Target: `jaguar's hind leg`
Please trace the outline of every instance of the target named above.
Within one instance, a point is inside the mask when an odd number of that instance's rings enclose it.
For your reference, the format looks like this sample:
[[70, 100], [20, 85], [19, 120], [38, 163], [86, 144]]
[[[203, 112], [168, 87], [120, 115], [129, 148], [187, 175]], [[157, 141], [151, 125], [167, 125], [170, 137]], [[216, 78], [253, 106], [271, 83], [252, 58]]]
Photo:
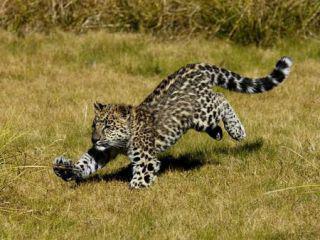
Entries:
[[237, 116], [235, 112], [231, 106], [227, 101], [227, 100], [223, 98], [223, 100], [219, 107], [221, 110], [221, 117], [224, 124], [224, 126], [229, 135], [235, 140], [240, 141], [246, 137], [246, 135], [244, 127]]
[[225, 129], [232, 138], [238, 141], [242, 139], [246, 136], [244, 128], [236, 114], [232, 108], [223, 95], [224, 94], [209, 92], [209, 91], [202, 95], [205, 96], [199, 98], [199, 108], [194, 115], [193, 123], [194, 127], [197, 131], [205, 131], [213, 138], [218, 140], [222, 140], [222, 128], [218, 125], [221, 120], [224, 124]]

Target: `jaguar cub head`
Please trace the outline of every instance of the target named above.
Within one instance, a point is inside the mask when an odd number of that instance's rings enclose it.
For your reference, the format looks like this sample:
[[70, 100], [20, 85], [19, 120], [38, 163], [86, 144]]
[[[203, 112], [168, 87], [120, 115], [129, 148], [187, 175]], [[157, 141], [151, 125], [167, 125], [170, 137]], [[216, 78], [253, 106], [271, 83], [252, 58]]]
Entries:
[[111, 147], [124, 147], [129, 139], [129, 120], [132, 107], [130, 106], [118, 104], [110, 104], [94, 103], [94, 109], [95, 115], [92, 126], [93, 129], [92, 134], [92, 142], [96, 149], [103, 151]]

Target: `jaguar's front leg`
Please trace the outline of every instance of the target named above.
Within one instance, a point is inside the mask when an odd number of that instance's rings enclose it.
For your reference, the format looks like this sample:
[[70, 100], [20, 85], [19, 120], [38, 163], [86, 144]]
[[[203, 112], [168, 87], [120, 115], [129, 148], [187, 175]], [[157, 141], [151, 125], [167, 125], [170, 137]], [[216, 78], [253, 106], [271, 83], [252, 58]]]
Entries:
[[130, 182], [129, 186], [136, 189], [138, 188], [147, 187], [151, 185], [155, 180], [156, 179], [156, 175], [160, 168], [160, 161], [150, 152], [141, 150], [141, 148], [134, 148], [134, 149], [129, 155], [130, 160], [132, 161], [133, 169], [133, 176], [131, 181]]
[[88, 177], [99, 169], [103, 167], [106, 163], [108, 159], [108, 153], [96, 150], [95, 148], [91, 148], [84, 154], [80, 158], [75, 164], [70, 160], [62, 156], [56, 158], [53, 163], [53, 169], [56, 175], [60, 177], [66, 181], [76, 180], [77, 181], [82, 180]]

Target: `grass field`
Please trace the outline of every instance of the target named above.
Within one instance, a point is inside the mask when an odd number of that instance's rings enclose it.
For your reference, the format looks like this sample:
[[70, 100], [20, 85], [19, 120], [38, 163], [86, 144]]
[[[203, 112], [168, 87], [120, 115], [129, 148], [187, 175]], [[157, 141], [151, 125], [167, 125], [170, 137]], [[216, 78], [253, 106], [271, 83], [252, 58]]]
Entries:
[[[164, 42], [147, 35], [92, 33], [77, 36], [58, 32], [50, 35], [29, 35], [25, 38], [18, 38], [6, 32], [0, 32], [0, 239], [266, 239], [320, 239], [320, 81], [320, 54], [319, 41], [313, 40], [298, 42], [283, 41], [270, 48], [243, 47], [219, 40], [210, 41], [197, 38], [186, 41], [180, 40]], [[221, 142], [214, 141], [206, 135], [190, 131], [172, 148], [162, 156], [163, 170], [156, 183], [149, 189], [134, 191], [128, 189], [128, 159], [124, 156], [117, 159], [100, 172], [101, 181], [90, 181], [79, 186], [61, 181], [54, 174], [51, 168], [53, 158], [60, 155], [76, 158], [90, 146], [90, 135], [94, 100], [138, 104], [168, 74], [189, 62], [209, 62], [253, 77], [267, 74], [281, 55], [291, 55], [295, 62], [291, 75], [283, 84], [271, 92], [260, 95], [246, 95], [215, 89], [224, 92], [245, 125], [248, 137], [241, 143], [234, 142], [226, 134]]]

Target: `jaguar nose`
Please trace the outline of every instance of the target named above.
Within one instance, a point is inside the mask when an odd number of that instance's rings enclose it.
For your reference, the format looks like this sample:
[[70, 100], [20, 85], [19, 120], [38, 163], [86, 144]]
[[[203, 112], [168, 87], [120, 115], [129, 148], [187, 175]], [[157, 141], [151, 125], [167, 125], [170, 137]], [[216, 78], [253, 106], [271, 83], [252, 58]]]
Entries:
[[92, 143], [95, 144], [100, 140], [100, 137], [95, 135], [93, 135], [92, 138]]

